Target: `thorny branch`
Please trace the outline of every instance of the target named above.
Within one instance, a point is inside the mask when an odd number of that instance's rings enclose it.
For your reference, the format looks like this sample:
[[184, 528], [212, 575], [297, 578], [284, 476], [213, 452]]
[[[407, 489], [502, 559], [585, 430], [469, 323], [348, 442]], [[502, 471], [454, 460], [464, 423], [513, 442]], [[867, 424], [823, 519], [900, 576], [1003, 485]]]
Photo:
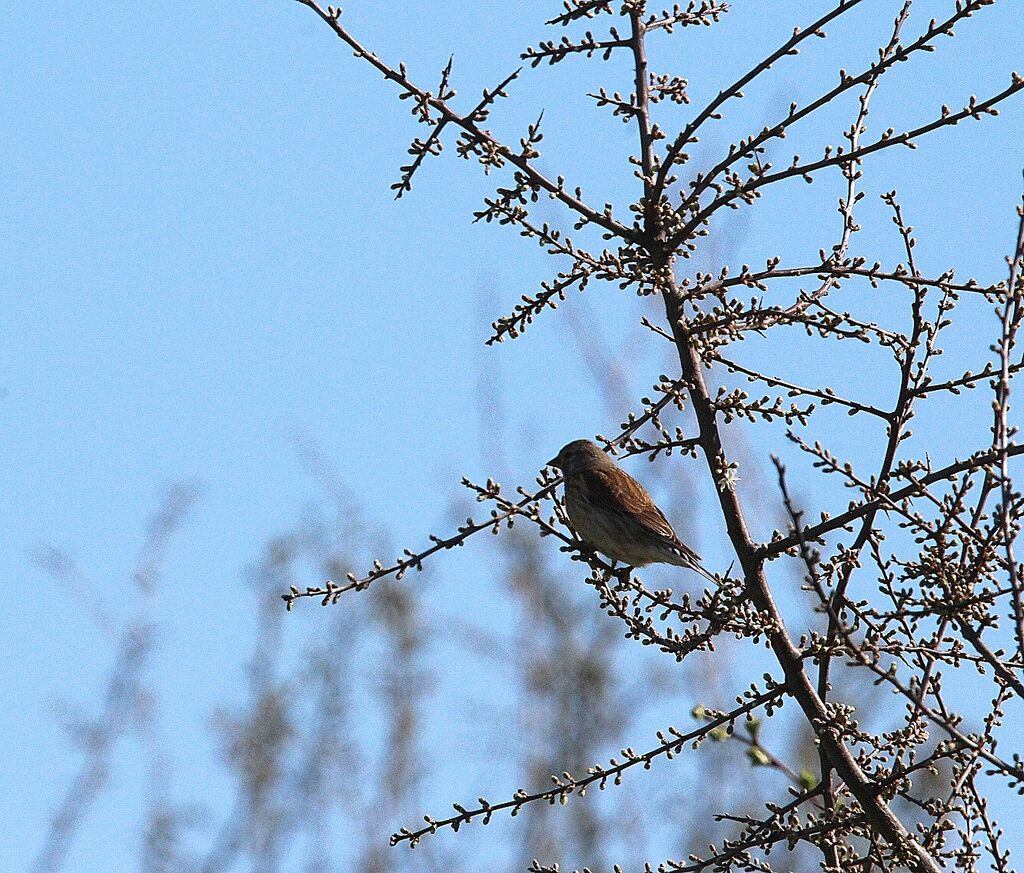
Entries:
[[404, 66], [392, 67], [361, 45], [341, 23], [341, 9], [333, 7], [322, 7], [314, 0], [295, 0], [314, 11], [352, 49], [355, 56], [368, 62], [388, 79], [402, 87], [404, 96], [413, 98], [422, 120], [432, 119], [429, 112], [436, 112], [443, 121], [461, 128], [469, 138], [469, 149], [480, 149], [480, 159], [485, 168], [510, 163], [519, 169], [530, 186], [543, 190], [581, 216], [585, 221], [595, 223], [616, 236], [631, 238], [632, 231], [617, 222], [608, 214], [594, 210], [584, 202], [578, 188], [574, 194], [566, 190], [564, 180], [551, 181], [526, 158], [500, 142], [488, 131], [480, 128], [473, 114], [463, 115], [450, 107], [447, 101], [415, 85], [408, 76]]
[[[288, 609], [292, 608], [296, 600], [306, 597], [322, 597], [322, 605], [337, 603], [342, 595], [349, 591], [361, 591], [377, 580], [392, 576], [399, 580], [411, 569], [421, 570], [425, 561], [439, 552], [460, 546], [472, 535], [488, 530], [497, 535], [503, 524], [510, 527], [517, 515], [530, 516], [536, 514], [534, 508], [543, 500], [552, 498], [562, 478], [544, 474], [537, 482], [543, 487], [530, 494], [521, 489], [522, 499], [491, 512], [489, 519], [475, 522], [471, 517], [452, 535], [446, 538], [430, 535], [432, 545], [418, 552], [405, 548], [403, 555], [386, 567], [381, 561], [375, 561], [372, 570], [361, 577], [349, 572], [345, 586], [328, 581], [324, 587], [309, 587], [301, 591], [293, 586], [290, 593], [282, 595]], [[620, 446], [626, 455], [670, 453], [674, 449], [689, 449], [695, 444], [693, 440], [673, 439], [661, 422], [661, 414], [669, 405], [681, 403], [680, 386], [664, 381], [654, 388], [663, 395], [656, 402], [644, 398], [645, 411], [639, 416], [629, 415], [619, 434], [609, 440], [597, 435], [610, 452]], [[633, 436], [649, 423], [657, 429], [662, 439], [654, 443], [648, 443]], [[501, 493], [497, 483], [489, 482], [491, 499]]]
[[[768, 647], [784, 678], [693, 733], [662, 736], [662, 746], [576, 778], [566, 772], [551, 788], [492, 805], [486, 801], [391, 838], [414, 845], [425, 835], [542, 800], [555, 804], [665, 755], [764, 704], [768, 716], [787, 696], [797, 704], [817, 746], [819, 773], [806, 778], [752, 741], [749, 748], [802, 786], [786, 804], [770, 804], [765, 818], [721, 815], [741, 826], [740, 833], [707, 856], [663, 863], [662, 871], [764, 870], [773, 845], [812, 845], [826, 871], [973, 868], [984, 854], [998, 871], [1009, 868], [981, 781], [992, 778], [1024, 791], [1024, 765], [1019, 751], [998, 752], [1005, 704], [1024, 691], [1024, 593], [1015, 548], [1023, 499], [1014, 487], [1012, 461], [1024, 452], [1010, 418], [1011, 379], [1024, 367], [1016, 346], [1024, 314], [1024, 206], [1006, 280], [985, 285], [952, 270], [928, 276], [895, 191], [885, 194], [902, 252], [896, 267], [852, 252], [865, 158], [901, 146], [916, 148], [935, 132], [990, 115], [1024, 89], [1024, 78], [1013, 72], [1005, 89], [954, 111], [944, 104], [928, 122], [867, 135], [871, 101], [889, 70], [935, 51], [937, 41], [997, 0], [958, 0], [906, 42], [913, 0], [902, 3], [874, 60], [771, 123], [723, 149], [707, 170], [682, 178], [699, 134], [751, 85], [861, 5], [861, 0], [838, 0], [719, 92], [676, 133], [662, 128], [661, 102], [689, 105], [688, 79], [652, 69], [648, 41], [685, 27], [715, 25], [728, 6], [705, 0], [654, 12], [643, 0], [567, 0], [548, 24], [569, 28], [618, 17], [622, 23], [542, 41], [521, 54], [534, 67], [568, 60], [629, 60], [631, 81], [600, 86], [591, 97], [635, 129], [637, 190], [628, 223], [537, 168], [542, 138], [539, 118], [514, 147], [482, 126], [518, 70], [464, 115], [453, 109], [450, 62], [435, 93], [415, 85], [403, 65], [391, 66], [369, 51], [342, 25], [340, 9], [297, 0], [317, 13], [357, 56], [394, 83], [432, 133], [414, 142], [397, 191], [401, 195], [426, 156], [439, 154], [445, 129], [459, 129], [458, 155], [509, 175], [474, 218], [509, 225], [562, 260], [564, 269], [495, 322], [489, 344], [517, 338], [541, 312], [556, 308], [568, 291], [603, 282], [661, 299], [666, 320], [643, 324], [674, 346], [680, 375], [664, 378], [604, 447], [629, 455], [703, 457], [740, 578], [720, 577], [698, 596], [649, 589], [632, 572], [613, 569], [573, 535], [548, 471], [510, 499], [496, 482], [467, 485], [492, 513], [364, 575], [284, 594], [289, 609], [301, 598], [318, 597], [325, 606], [384, 577], [398, 577], [486, 529], [495, 533], [522, 517], [588, 567], [599, 605], [631, 638], [682, 661], [726, 635]], [[678, 276], [680, 262], [698, 253], [716, 215], [753, 204], [776, 184], [799, 177], [809, 182], [830, 170], [843, 174], [839, 232], [811, 258], [783, 268], [781, 256], [768, 258], [764, 268]], [[789, 529], [759, 543], [749, 525], [727, 427], [733, 421], [756, 422], [769, 440], [779, 419], [819, 435], [788, 434], [804, 459], [857, 494], [844, 510], [806, 524], [779, 459], [774, 459]], [[910, 425], [921, 410], [944, 402], [965, 419], [970, 391], [987, 383], [992, 391], [992, 442], [941, 466]], [[767, 148], [852, 93], [858, 98], [843, 144], [775, 170]], [[885, 399], [846, 396], [829, 383], [836, 373], [826, 344], [846, 340], [885, 351]], [[990, 347], [953, 373], [937, 372], [944, 344], [961, 309], [970, 315], [995, 305], [999, 323]], [[908, 702], [902, 718], [880, 730], [860, 724], [844, 694], [849, 673], [865, 675]], [[788, 625], [769, 580], [789, 564], [781, 556], [796, 557], [816, 612]], [[829, 413], [838, 409], [872, 457], [870, 476], [830, 449]], [[966, 666], [990, 702], [985, 712], [962, 715], [942, 679]], [[542, 195], [561, 203], [573, 215], [573, 231], [553, 227], [530, 214]], [[776, 351], [771, 368], [741, 358], [738, 345], [755, 334]], [[863, 312], [864, 295], [885, 288], [886, 314], [876, 322]], [[584, 249], [570, 234], [596, 224], [607, 249]], [[807, 341], [798, 357], [779, 344], [798, 327]], [[803, 279], [813, 283], [788, 299], [764, 299]], [[944, 791], [928, 788], [924, 775], [953, 773]], [[765, 395], [752, 397], [736, 382], [764, 386]], [[662, 421], [673, 409], [680, 423]]]
[[484, 797], [479, 798], [479, 807], [469, 809], [459, 804], [452, 804], [457, 814], [443, 820], [425, 816], [426, 826], [414, 831], [404, 827], [390, 838], [392, 845], [407, 841], [414, 846], [424, 835], [436, 833], [437, 829], [449, 827], [456, 831], [463, 825], [479, 817], [487, 825], [495, 812], [509, 810], [514, 817], [526, 804], [540, 800], [566, 805], [573, 794], [584, 798], [589, 787], [595, 784], [600, 791], [609, 784], [620, 785], [624, 771], [639, 765], [648, 770], [655, 759], [664, 756], [670, 760], [681, 753], [688, 744], [699, 747], [699, 741], [721, 728], [732, 725], [738, 718], [763, 706], [769, 706], [783, 694], [781, 687], [775, 686], [764, 692], [745, 695], [738, 706], [729, 712], [708, 720], [700, 727], [685, 734], [673, 727], [657, 734], [661, 744], [647, 752], [639, 753], [630, 748], [623, 749], [620, 753], [625, 760], [611, 759], [608, 765], [596, 765], [589, 768], [587, 776], [576, 778], [568, 773], [551, 777], [555, 787], [531, 794], [520, 788], [510, 800], [491, 805]]

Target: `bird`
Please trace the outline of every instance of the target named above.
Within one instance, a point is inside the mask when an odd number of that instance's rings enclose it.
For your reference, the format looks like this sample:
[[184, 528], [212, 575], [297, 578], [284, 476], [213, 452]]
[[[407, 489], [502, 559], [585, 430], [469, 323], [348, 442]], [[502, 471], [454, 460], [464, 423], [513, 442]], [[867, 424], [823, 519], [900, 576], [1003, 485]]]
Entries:
[[632, 567], [642, 567], [656, 563], [664, 563], [691, 569], [717, 584], [718, 580], [703, 567], [698, 553], [681, 541], [670, 523], [643, 486], [613, 462], [611, 458], [590, 440], [578, 439], [567, 444], [546, 464], [563, 472], [566, 510], [573, 529], [583, 541], [615, 562], [622, 562]]

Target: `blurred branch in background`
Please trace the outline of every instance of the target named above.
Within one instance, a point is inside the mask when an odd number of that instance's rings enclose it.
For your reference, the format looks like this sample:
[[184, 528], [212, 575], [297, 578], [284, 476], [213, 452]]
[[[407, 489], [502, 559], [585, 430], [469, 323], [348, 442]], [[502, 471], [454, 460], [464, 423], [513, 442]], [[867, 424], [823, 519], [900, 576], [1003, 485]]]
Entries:
[[180, 526], [197, 496], [195, 486], [180, 485], [171, 489], [149, 527], [132, 585], [139, 602], [133, 615], [118, 632], [112, 615], [102, 603], [101, 588], [79, 584], [73, 561], [54, 549], [46, 549], [39, 562], [51, 572], [57, 584], [69, 588], [73, 597], [85, 604], [99, 627], [108, 636], [117, 635], [115, 659], [108, 674], [101, 712], [94, 719], [77, 719], [68, 727], [74, 743], [81, 751], [85, 759], [58, 806], [32, 868], [33, 873], [54, 873], [62, 868], [74, 839], [110, 777], [111, 761], [117, 742], [143, 719], [151, 679], [147, 673], [155, 640], [154, 598], [159, 582], [162, 559], [171, 538]]

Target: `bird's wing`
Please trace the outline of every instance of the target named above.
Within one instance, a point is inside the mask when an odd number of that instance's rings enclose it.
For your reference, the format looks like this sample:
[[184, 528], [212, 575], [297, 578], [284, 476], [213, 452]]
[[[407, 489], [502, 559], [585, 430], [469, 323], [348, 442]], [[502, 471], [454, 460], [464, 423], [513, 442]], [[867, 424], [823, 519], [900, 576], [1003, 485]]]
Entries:
[[596, 506], [608, 512], [621, 514], [628, 517], [655, 535], [663, 538], [671, 545], [677, 548], [686, 556], [696, 561], [701, 560], [697, 553], [680, 541], [671, 525], [644, 487], [623, 470], [615, 468], [611, 470], [601, 469], [589, 470], [584, 473], [588, 496]]

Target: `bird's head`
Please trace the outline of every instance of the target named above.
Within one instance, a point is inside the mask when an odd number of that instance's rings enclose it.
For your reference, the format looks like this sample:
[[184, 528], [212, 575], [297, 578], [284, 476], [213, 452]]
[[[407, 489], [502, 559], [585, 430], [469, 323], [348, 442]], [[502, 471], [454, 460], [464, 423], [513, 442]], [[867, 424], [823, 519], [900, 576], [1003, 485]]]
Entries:
[[588, 440], [580, 439], [566, 444], [555, 457], [548, 461], [547, 465], [560, 470], [566, 475], [570, 475], [590, 469], [606, 468], [612, 466], [612, 462], [604, 452], [594, 443]]

